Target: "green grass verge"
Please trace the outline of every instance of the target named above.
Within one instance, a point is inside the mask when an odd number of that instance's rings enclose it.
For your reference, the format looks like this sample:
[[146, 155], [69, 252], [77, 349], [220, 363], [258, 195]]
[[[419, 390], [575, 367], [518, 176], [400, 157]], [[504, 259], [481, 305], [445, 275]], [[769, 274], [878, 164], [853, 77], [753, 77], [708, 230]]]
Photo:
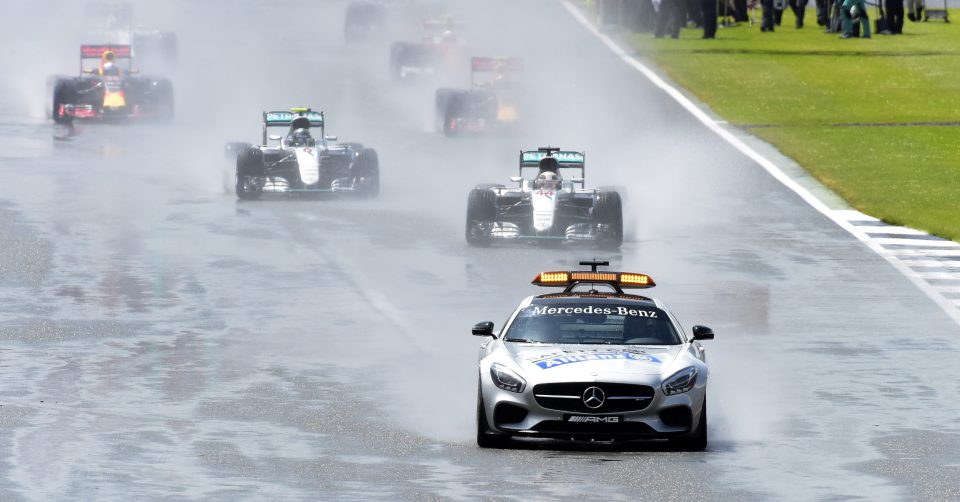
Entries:
[[[960, 125], [915, 125], [931, 123], [960, 123], [960, 26], [936, 21], [921, 23], [905, 22], [904, 35], [842, 40], [817, 26], [813, 7], [807, 7], [807, 26], [798, 31], [789, 11], [784, 14], [783, 25], [773, 33], [760, 33], [758, 25], [720, 28], [716, 40], [702, 40], [700, 30], [684, 29], [679, 40], [654, 38], [649, 34], [633, 34], [626, 37], [632, 46], [724, 118], [775, 145], [861, 211], [892, 223], [914, 227], [956, 240], [960, 237]], [[950, 10], [951, 18], [960, 22], [960, 11]]]

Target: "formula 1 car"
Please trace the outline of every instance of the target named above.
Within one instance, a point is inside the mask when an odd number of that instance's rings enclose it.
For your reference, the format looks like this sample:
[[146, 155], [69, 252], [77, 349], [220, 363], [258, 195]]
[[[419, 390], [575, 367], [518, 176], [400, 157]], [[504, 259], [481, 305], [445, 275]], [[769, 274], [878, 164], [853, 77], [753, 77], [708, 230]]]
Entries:
[[488, 131], [493, 128], [516, 124], [519, 119], [518, 106], [521, 96], [520, 82], [522, 71], [522, 60], [515, 58], [472, 57], [471, 62], [471, 89], [438, 89], [435, 96], [436, 126], [438, 131], [450, 136], [465, 133]]
[[436, 20], [428, 20], [423, 23], [424, 34], [422, 40], [418, 43], [406, 42], [395, 42], [391, 44], [390, 61], [390, 70], [393, 77], [398, 80], [404, 80], [436, 75], [452, 68], [461, 60], [463, 40], [457, 31], [458, 25], [448, 18]]
[[88, 36], [97, 37], [113, 45], [129, 45], [139, 64], [155, 69], [159, 68], [170, 69], [178, 62], [178, 43], [175, 33], [134, 25], [132, 8], [129, 3], [121, 2], [88, 3], [85, 10], [85, 25]]
[[624, 289], [654, 287], [654, 279], [640, 273], [597, 271], [609, 262], [585, 261], [580, 264], [592, 266], [590, 271], [564, 271], [542, 272], [533, 279], [534, 285], [563, 288], [562, 292], [526, 297], [498, 333], [492, 321], [475, 324], [472, 334], [490, 338], [480, 346], [477, 406], [477, 442], [480, 447], [507, 447], [511, 438], [538, 438], [594, 440], [668, 439], [684, 450], [704, 450], [708, 444], [707, 399], [708, 367], [701, 341], [714, 339], [714, 332], [706, 326], [694, 326], [689, 336], [662, 302], [649, 297], [624, 293]]
[[51, 115], [56, 123], [67, 123], [73, 119], [134, 118], [152, 117], [162, 119], [172, 119], [174, 111], [174, 99], [172, 83], [168, 79], [138, 75], [138, 70], [132, 69], [132, 53], [129, 45], [82, 45], [81, 50], [81, 77], [58, 76], [51, 79], [53, 96]]
[[[323, 112], [315, 112], [308, 108], [293, 108], [288, 111], [269, 111], [263, 113], [263, 133], [262, 144], [231, 143], [227, 145], [228, 156], [236, 155], [235, 182], [236, 195], [241, 199], [256, 199], [266, 192], [293, 194], [319, 194], [326, 193], [349, 194], [370, 198], [379, 195], [379, 163], [376, 151], [357, 143], [334, 143], [337, 137], [325, 135], [325, 118]], [[268, 135], [268, 129], [277, 127], [288, 128], [287, 135]], [[311, 136], [310, 131], [319, 129], [318, 137]]]
[[[469, 193], [465, 234], [468, 244], [476, 246], [485, 246], [497, 241], [592, 243], [603, 249], [616, 249], [622, 244], [623, 236], [622, 202], [619, 192], [611, 189], [584, 189], [585, 157], [584, 152], [564, 151], [554, 147], [542, 147], [535, 151], [520, 152], [519, 175], [510, 179], [519, 186], [512, 188], [499, 184], [480, 184]], [[525, 170], [538, 169], [536, 177], [531, 180], [523, 177]], [[561, 171], [579, 171], [579, 176], [561, 177]]]

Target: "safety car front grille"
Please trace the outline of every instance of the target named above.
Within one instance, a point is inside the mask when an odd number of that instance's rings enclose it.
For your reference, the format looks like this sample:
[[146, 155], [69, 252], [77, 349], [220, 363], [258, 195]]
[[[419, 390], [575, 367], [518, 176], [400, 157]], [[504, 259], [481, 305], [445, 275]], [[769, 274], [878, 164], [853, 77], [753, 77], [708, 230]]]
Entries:
[[[652, 402], [655, 392], [651, 386], [617, 383], [587, 382], [573, 382], [569, 383], [552, 383], [536, 385], [533, 389], [534, 397], [539, 405], [548, 409], [578, 413], [602, 414], [640, 411], [644, 409]], [[585, 403], [583, 397], [586, 390], [591, 387], [597, 387], [605, 394], [602, 404], [597, 407], [588, 407]]]
[[627, 436], [631, 435], [642, 436], [651, 436], [658, 433], [646, 423], [640, 422], [598, 423], [577, 423], [561, 421], [541, 421], [529, 430], [542, 434], [552, 436], [569, 434], [569, 436], [607, 434], [614, 436]]

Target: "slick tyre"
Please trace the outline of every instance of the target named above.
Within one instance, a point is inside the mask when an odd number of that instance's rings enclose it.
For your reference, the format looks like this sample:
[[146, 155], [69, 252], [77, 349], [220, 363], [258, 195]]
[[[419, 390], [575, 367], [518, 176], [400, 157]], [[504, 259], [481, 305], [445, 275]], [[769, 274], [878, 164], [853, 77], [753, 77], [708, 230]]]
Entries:
[[56, 124], [64, 124], [69, 122], [70, 118], [62, 113], [62, 106], [69, 104], [73, 101], [73, 87], [71, 82], [66, 80], [58, 80], [55, 85], [52, 98], [52, 105], [51, 116]]
[[597, 240], [597, 244], [601, 249], [612, 250], [619, 249], [623, 241], [623, 221], [622, 204], [619, 193], [610, 191], [598, 193], [593, 211], [594, 219], [594, 223], [601, 224], [602, 228], [598, 230]]
[[259, 198], [262, 192], [262, 187], [257, 184], [256, 180], [264, 176], [264, 168], [262, 151], [256, 148], [249, 148], [240, 152], [237, 158], [236, 177], [236, 194], [239, 199], [246, 200], [253, 200]]
[[477, 443], [480, 448], [506, 448], [509, 444], [510, 437], [506, 435], [492, 433], [486, 418], [485, 407], [482, 397], [478, 389], [477, 408], [477, 416], [476, 420], [477, 428]]
[[481, 188], [475, 188], [470, 193], [468, 197], [468, 203], [465, 226], [465, 237], [468, 244], [472, 246], [487, 246], [491, 243], [491, 239], [487, 231], [483, 229], [481, 225], [485, 223], [491, 223], [495, 221], [497, 212], [496, 205], [496, 195], [492, 190]]
[[366, 148], [361, 151], [358, 161], [356, 183], [358, 184], [357, 193], [360, 197], [367, 198], [374, 198], [379, 195], [380, 187], [380, 177], [379, 162], [377, 153], [374, 149]]
[[698, 423], [697, 432], [692, 436], [675, 440], [674, 443], [679, 449], [686, 451], [702, 451], [706, 449], [708, 442], [708, 428], [707, 411], [706, 396], [701, 410], [700, 419]]

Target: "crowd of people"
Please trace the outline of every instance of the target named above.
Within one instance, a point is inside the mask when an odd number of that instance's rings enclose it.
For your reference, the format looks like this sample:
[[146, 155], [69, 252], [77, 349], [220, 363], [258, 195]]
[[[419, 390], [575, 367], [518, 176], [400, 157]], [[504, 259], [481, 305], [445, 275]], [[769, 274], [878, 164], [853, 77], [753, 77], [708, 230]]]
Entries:
[[[871, 30], [868, 7], [875, 7], [878, 12], [877, 30], [884, 34], [902, 34], [905, 11], [904, 0], [879, 0], [868, 5], [865, 0], [598, 0], [598, 7], [602, 18], [616, 17], [618, 24], [639, 32], [653, 32], [658, 39], [667, 36], [678, 38], [682, 26], [693, 25], [703, 29], [703, 39], [715, 38], [720, 18], [734, 22], [753, 22], [755, 8], [761, 10], [760, 31], [773, 33], [781, 24], [783, 12], [789, 8], [794, 15], [796, 29], [803, 28], [808, 3], [813, 3], [817, 24], [832, 33], [839, 33], [841, 38], [870, 38]], [[923, 20], [924, 0], [907, 0], [907, 18], [914, 22]]]

